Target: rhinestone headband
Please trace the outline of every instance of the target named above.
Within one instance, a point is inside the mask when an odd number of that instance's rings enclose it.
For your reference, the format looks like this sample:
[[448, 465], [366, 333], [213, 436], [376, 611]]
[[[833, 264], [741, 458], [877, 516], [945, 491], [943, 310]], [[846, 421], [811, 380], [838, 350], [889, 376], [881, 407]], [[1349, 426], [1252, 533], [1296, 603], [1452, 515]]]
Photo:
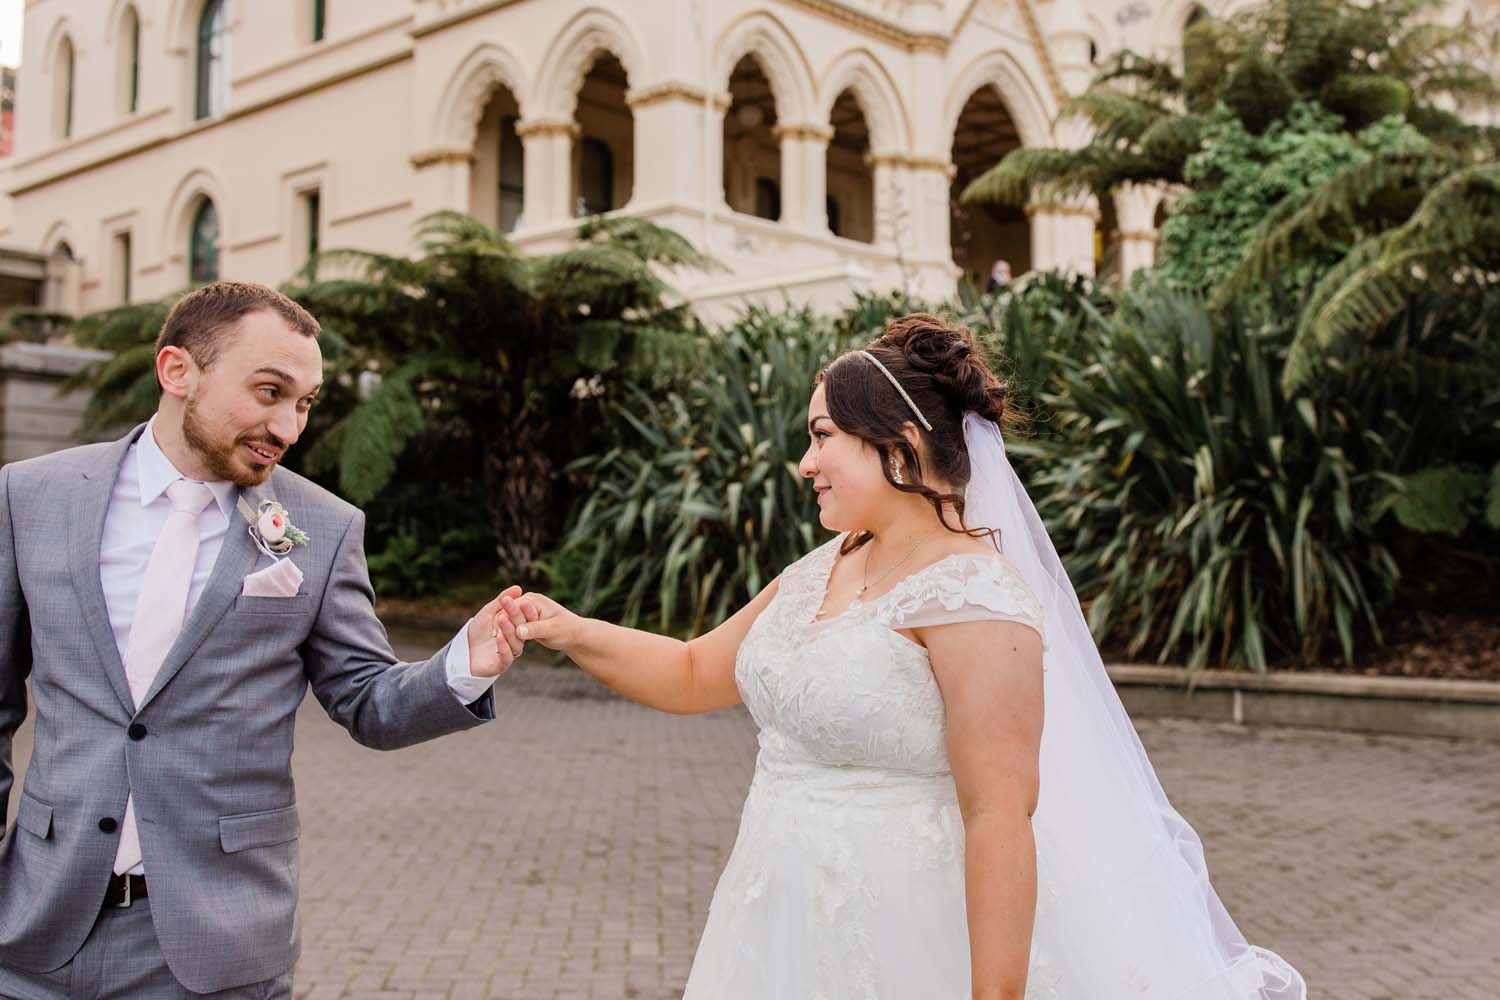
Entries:
[[869, 351], [862, 350], [857, 353], [868, 359], [885, 377], [901, 396], [924, 429], [930, 433], [933, 428], [912, 399], [893, 374]]

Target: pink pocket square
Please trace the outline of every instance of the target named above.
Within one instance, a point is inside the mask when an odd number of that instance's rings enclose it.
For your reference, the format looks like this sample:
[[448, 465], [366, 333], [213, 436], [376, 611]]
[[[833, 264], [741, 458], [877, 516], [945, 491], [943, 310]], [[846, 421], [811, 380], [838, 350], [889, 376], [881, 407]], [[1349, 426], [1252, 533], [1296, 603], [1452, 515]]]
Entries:
[[281, 558], [269, 567], [246, 576], [241, 587], [243, 596], [282, 598], [295, 596], [303, 579], [303, 572], [288, 558]]

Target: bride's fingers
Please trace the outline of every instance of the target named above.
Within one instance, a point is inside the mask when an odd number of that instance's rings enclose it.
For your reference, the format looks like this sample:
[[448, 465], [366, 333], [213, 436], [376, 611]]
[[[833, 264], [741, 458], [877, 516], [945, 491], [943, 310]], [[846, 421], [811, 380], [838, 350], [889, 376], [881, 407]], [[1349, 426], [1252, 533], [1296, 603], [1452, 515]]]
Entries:
[[516, 626], [511, 612], [508, 610], [497, 617], [497, 622], [501, 636], [505, 639], [513, 656], [520, 654], [524, 647], [524, 641], [516, 635]]

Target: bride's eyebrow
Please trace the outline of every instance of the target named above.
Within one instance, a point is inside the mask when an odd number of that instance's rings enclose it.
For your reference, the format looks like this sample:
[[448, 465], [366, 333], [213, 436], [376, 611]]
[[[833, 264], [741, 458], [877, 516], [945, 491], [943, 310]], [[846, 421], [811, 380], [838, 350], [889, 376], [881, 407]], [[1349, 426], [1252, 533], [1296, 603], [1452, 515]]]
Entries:
[[826, 415], [818, 414], [810, 419], [808, 423], [808, 428], [809, 432], [815, 431], [817, 428], [817, 423], [821, 420], [827, 420], [831, 422], [831, 418]]

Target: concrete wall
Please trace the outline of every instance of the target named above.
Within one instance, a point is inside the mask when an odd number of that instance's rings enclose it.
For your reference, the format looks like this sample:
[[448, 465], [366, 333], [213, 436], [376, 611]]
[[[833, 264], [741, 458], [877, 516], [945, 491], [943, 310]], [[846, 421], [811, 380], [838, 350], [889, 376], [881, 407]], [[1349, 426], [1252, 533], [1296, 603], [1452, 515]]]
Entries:
[[59, 396], [58, 389], [63, 381], [89, 363], [108, 357], [104, 352], [37, 344], [15, 343], [0, 346], [0, 465], [41, 455], [77, 444], [76, 432], [88, 397], [87, 393], [73, 392]]

